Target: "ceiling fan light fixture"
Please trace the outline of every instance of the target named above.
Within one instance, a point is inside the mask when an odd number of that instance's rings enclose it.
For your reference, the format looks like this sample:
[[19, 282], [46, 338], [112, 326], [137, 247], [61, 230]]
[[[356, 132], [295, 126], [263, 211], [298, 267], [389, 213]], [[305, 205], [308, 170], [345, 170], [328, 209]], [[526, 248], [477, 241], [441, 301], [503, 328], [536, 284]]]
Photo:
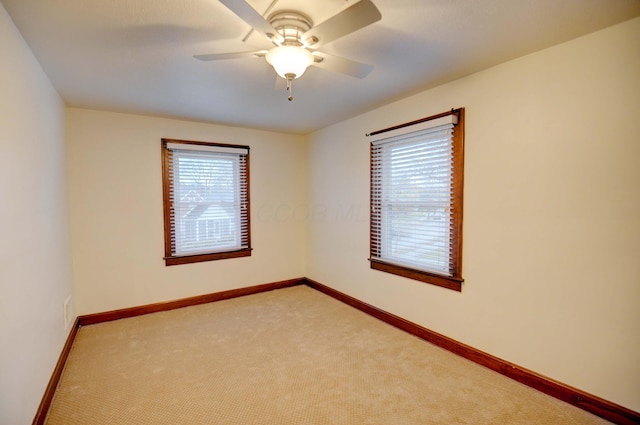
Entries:
[[313, 63], [314, 58], [310, 51], [304, 48], [299, 46], [284, 45], [282, 46], [274, 47], [267, 53], [266, 58], [267, 62], [272, 65], [278, 75], [287, 80], [288, 75], [293, 74], [296, 79], [303, 75], [307, 67]]

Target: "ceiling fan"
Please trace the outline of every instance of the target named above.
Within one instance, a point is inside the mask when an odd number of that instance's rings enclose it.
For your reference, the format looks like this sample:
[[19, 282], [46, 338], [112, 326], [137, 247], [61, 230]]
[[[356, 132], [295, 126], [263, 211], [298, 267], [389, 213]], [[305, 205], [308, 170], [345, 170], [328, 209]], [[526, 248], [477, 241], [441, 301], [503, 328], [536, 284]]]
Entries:
[[[361, 0], [319, 24], [315, 26], [310, 17], [298, 11], [284, 10], [271, 13], [266, 19], [245, 0], [218, 0], [241, 19], [251, 26], [253, 30], [266, 37], [274, 46], [268, 50], [263, 50], [214, 54], [194, 55], [196, 59], [207, 61], [232, 59], [250, 57], [264, 57], [269, 64], [273, 66], [277, 74], [286, 80], [289, 101], [293, 100], [292, 91], [292, 81], [302, 76], [308, 66], [315, 66], [359, 78], [364, 78], [371, 72], [373, 66], [348, 59], [327, 54], [315, 49], [371, 24], [381, 19], [381, 14], [371, 0]], [[268, 13], [278, 0], [274, 0], [264, 14]]]

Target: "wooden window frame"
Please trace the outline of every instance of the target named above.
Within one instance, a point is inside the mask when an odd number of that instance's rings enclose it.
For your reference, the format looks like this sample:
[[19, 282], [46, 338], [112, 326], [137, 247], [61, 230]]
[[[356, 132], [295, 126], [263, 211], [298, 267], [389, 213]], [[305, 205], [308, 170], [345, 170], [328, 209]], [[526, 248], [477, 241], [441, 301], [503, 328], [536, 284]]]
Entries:
[[[452, 223], [450, 241], [451, 245], [450, 276], [442, 275], [412, 268], [402, 265], [384, 261], [374, 258], [374, 242], [373, 219], [374, 208], [373, 187], [370, 187], [371, 222], [370, 227], [370, 267], [373, 269], [461, 292], [462, 288], [462, 245], [464, 158], [464, 107], [450, 111], [370, 133], [366, 136], [371, 136], [452, 115], [457, 115], [458, 121], [454, 128], [452, 139]], [[370, 183], [373, 184], [373, 143], [371, 147], [370, 168], [371, 174]]]
[[[194, 263], [250, 256], [252, 251], [251, 244], [250, 199], [249, 193], [250, 191], [250, 163], [249, 146], [207, 142], [167, 139], [163, 138], [161, 141], [162, 151], [162, 175], [163, 197], [164, 231], [164, 238], [165, 254], [163, 258], [166, 266]], [[241, 215], [245, 216], [247, 233], [246, 240], [248, 247], [236, 250], [205, 253], [200, 253], [192, 255], [174, 255], [174, 250], [175, 242], [172, 237], [174, 234], [172, 227], [171, 212], [173, 207], [173, 201], [171, 194], [173, 191], [173, 182], [170, 171], [171, 165], [171, 150], [167, 148], [167, 143], [176, 144], [182, 144], [196, 146], [212, 146], [224, 148], [238, 148], [247, 150], [243, 177], [246, 188], [242, 193], [247, 199], [243, 202], [246, 206], [246, 212]]]

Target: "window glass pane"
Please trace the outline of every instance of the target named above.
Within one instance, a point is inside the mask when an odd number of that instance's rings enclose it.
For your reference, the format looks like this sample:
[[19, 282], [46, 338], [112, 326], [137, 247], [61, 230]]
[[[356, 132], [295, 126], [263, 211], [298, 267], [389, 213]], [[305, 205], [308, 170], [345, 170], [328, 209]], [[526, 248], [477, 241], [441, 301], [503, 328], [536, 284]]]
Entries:
[[381, 224], [382, 240], [380, 258], [414, 268], [433, 272], [449, 276], [449, 257], [451, 181], [452, 156], [451, 152], [450, 129], [442, 130], [436, 137], [432, 132], [427, 140], [417, 137], [412, 137], [407, 141], [382, 146], [382, 162], [380, 178], [382, 183], [381, 210]]
[[185, 151], [176, 150], [173, 155], [174, 171], [173, 177], [174, 199], [174, 215], [176, 223], [175, 244], [176, 255], [195, 254], [195, 253], [228, 251], [241, 248], [240, 225], [240, 202], [239, 191], [240, 181], [238, 155], [220, 153]]

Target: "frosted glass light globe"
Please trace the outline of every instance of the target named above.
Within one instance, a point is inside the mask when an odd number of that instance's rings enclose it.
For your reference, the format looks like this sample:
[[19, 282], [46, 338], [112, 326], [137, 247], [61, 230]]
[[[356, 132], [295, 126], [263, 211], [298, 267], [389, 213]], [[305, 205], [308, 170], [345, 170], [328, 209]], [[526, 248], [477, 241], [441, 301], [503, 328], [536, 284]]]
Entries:
[[278, 75], [286, 79], [286, 74], [293, 74], [296, 79], [303, 75], [306, 69], [314, 60], [313, 55], [308, 50], [298, 46], [289, 46], [285, 45], [272, 48], [266, 55], [266, 59], [269, 64], [273, 66]]

